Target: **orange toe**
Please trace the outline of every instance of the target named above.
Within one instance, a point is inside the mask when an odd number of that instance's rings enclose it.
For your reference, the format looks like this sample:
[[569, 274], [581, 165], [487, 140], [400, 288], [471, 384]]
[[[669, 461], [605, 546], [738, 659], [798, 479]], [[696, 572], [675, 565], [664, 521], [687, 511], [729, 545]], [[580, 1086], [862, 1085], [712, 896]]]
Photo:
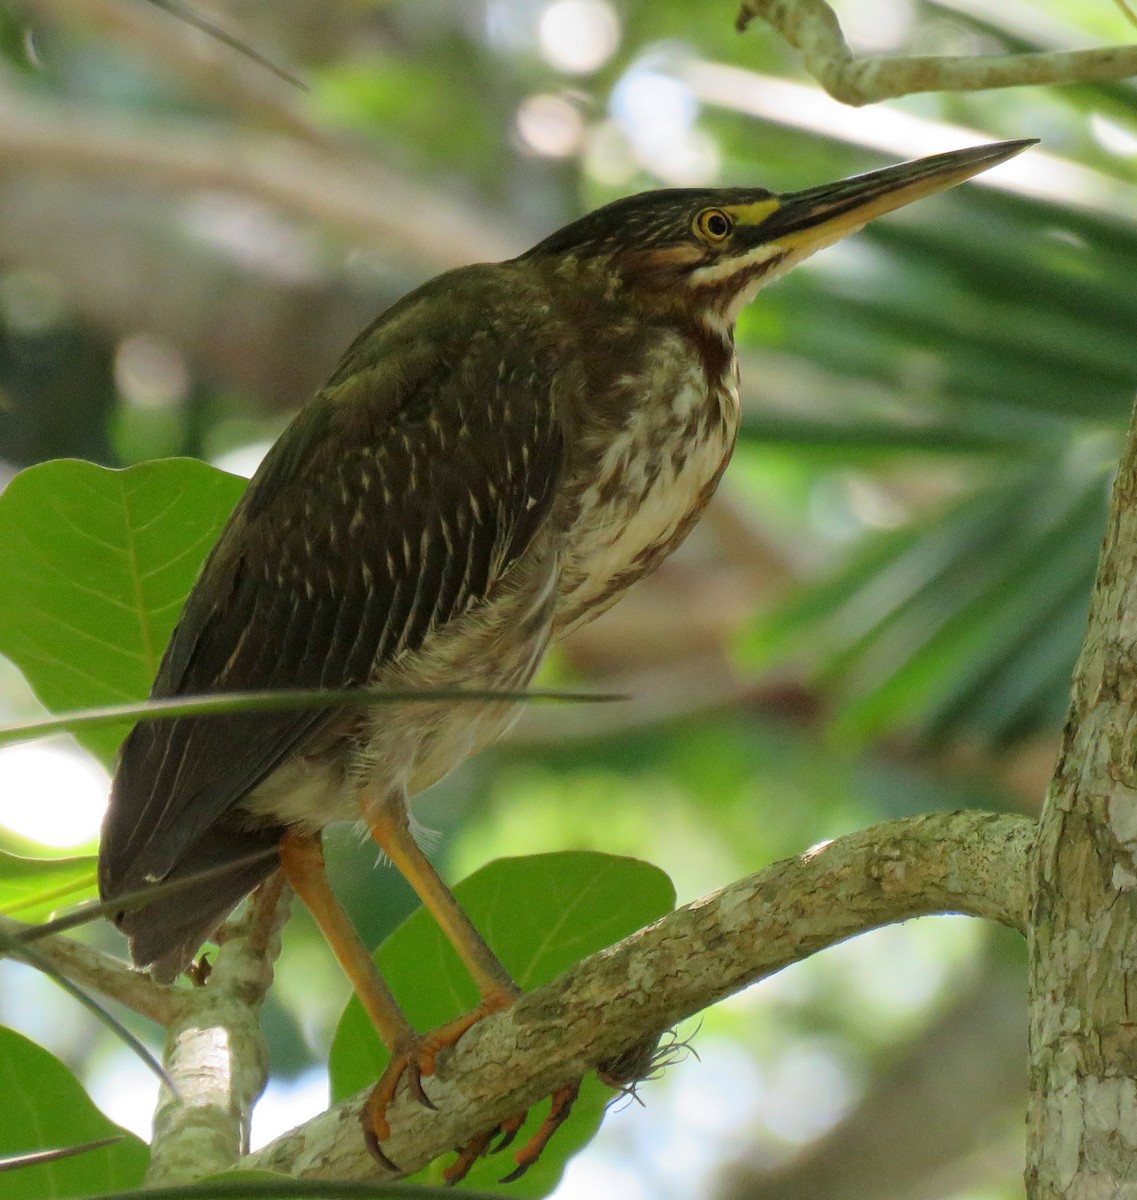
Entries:
[[[382, 1143], [391, 1135], [387, 1112], [404, 1078], [411, 1094], [425, 1107], [434, 1108], [423, 1087], [422, 1079], [434, 1073], [438, 1054], [445, 1048], [454, 1046], [470, 1028], [489, 1014], [506, 1006], [513, 997], [504, 994], [487, 998], [476, 1008], [424, 1035], [404, 1038], [394, 1050], [387, 1068], [370, 1093], [363, 1115], [364, 1132], [368, 1148], [376, 1159], [392, 1172], [399, 1173], [399, 1167], [382, 1151]], [[578, 1081], [554, 1091], [549, 1113], [525, 1146], [515, 1153], [516, 1168], [501, 1182], [511, 1182], [521, 1177], [539, 1158], [552, 1137], [568, 1117], [581, 1088]], [[523, 1124], [526, 1115], [523, 1111], [507, 1119], [493, 1129], [472, 1139], [459, 1150], [456, 1160], [443, 1172], [446, 1183], [454, 1184], [465, 1178], [476, 1161], [489, 1151], [494, 1138], [500, 1138], [494, 1150], [500, 1150], [510, 1144]]]
[[443, 1171], [443, 1178], [446, 1184], [452, 1186], [465, 1178], [476, 1161], [488, 1151], [491, 1142], [496, 1134], [495, 1129], [472, 1139], [458, 1151], [456, 1159]]
[[[405, 1038], [394, 1049], [386, 1069], [370, 1093], [363, 1114], [364, 1133], [370, 1151], [386, 1168], [398, 1171], [397, 1167], [381, 1148], [381, 1143], [391, 1135], [387, 1112], [404, 1078], [411, 1094], [420, 1104], [431, 1109], [435, 1107], [423, 1088], [423, 1078], [434, 1074], [438, 1054], [445, 1048], [454, 1046], [468, 1029], [491, 1013], [505, 1007], [512, 997], [491, 997], [477, 1007], [424, 1035]], [[466, 1173], [485, 1147], [475, 1153], [470, 1149], [481, 1139], [475, 1139], [460, 1151], [460, 1160], [471, 1151], [472, 1155], [462, 1174]], [[486, 1134], [486, 1146], [495, 1134], [496, 1130]]]
[[526, 1145], [517, 1151], [514, 1156], [517, 1166], [513, 1171], [502, 1179], [502, 1183], [513, 1182], [525, 1174], [538, 1159], [553, 1136], [568, 1117], [579, 1093], [581, 1084], [579, 1080], [559, 1089], [552, 1094], [550, 1112]]

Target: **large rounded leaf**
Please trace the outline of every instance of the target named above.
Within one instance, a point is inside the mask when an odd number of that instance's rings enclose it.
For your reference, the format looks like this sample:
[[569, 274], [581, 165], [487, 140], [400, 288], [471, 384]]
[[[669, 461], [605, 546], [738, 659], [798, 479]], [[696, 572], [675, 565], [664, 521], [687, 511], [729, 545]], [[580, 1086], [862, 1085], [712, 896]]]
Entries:
[[[53, 712], [145, 699], [176, 620], [204, 559], [245, 486], [245, 481], [196, 460], [171, 458], [115, 471], [77, 460], [58, 460], [29, 468], [15, 477], [0, 496], [0, 651], [19, 667], [43, 703]], [[79, 733], [81, 742], [109, 764], [128, 726]]]
[[[454, 887], [456, 897], [519, 984], [527, 990], [543, 985], [583, 958], [610, 945], [672, 910], [676, 894], [668, 876], [656, 867], [638, 860], [588, 851], [572, 851], [505, 859], [488, 864]], [[413, 1023], [420, 1031], [432, 1028], [475, 1006], [480, 996], [432, 917], [421, 908], [398, 927], [376, 952], [376, 961]], [[592, 1137], [614, 1093], [591, 1076], [585, 1083], [572, 1115], [535, 1166], [509, 1190], [512, 1197], [545, 1196], [555, 1185], [568, 1158]], [[329, 1064], [333, 1098], [343, 1098], [373, 1083], [383, 1071], [389, 1056], [355, 997], [351, 999], [334, 1037]], [[465, 1182], [471, 1188], [494, 1188], [513, 1165], [506, 1155], [478, 1161]], [[533, 1111], [515, 1143], [522, 1146], [545, 1113], [542, 1105]], [[440, 1180], [443, 1163], [434, 1163], [420, 1178]]]
[[67, 1197], [91, 1197], [140, 1185], [148, 1160], [148, 1148], [140, 1139], [116, 1126], [96, 1108], [72, 1073], [50, 1053], [12, 1030], [0, 1027], [0, 1092], [4, 1099], [4, 1116], [0, 1123], [0, 1158], [119, 1137], [116, 1143], [72, 1157], [4, 1172], [0, 1192], [5, 1200], [56, 1200]]
[[28, 922], [46, 919], [58, 910], [94, 895], [96, 890], [96, 860], [90, 856], [54, 859], [37, 859], [21, 857], [0, 851], [0, 914]]

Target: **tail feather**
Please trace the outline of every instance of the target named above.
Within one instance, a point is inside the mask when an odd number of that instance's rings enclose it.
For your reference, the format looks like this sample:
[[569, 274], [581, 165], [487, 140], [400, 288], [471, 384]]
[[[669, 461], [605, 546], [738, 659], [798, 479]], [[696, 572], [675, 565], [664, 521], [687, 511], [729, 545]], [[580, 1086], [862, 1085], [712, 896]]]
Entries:
[[[232, 871], [213, 875], [196, 887], [192, 885], [144, 906], [118, 914], [114, 921], [129, 938], [132, 959], [139, 967], [147, 967], [157, 983], [172, 983], [191, 963], [200, 946], [216, 930], [242, 898], [277, 869], [280, 860], [274, 855], [251, 863], [239, 861], [278, 845], [282, 829], [243, 831], [215, 829], [207, 831], [186, 853], [162, 882], [176, 881], [233, 861]], [[112, 899], [142, 885], [138, 880], [116, 880], [113, 887], [103, 880], [103, 899]]]

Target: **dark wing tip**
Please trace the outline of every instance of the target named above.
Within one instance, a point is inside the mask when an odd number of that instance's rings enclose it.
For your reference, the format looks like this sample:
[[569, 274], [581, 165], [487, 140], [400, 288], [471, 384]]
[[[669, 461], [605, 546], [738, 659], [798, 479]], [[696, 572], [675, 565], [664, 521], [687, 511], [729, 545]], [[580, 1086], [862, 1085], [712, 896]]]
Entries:
[[[115, 924], [129, 937], [132, 961], [140, 967], [150, 967], [152, 977], [159, 983], [172, 983], [190, 964], [197, 951], [243, 898], [277, 869], [280, 862], [275, 855], [253, 857], [274, 847], [282, 834], [280, 828], [253, 832], [213, 829], [202, 836], [179, 865], [163, 882], [187, 881], [179, 889], [148, 904], [117, 914]], [[207, 873], [199, 883], [191, 882], [193, 875]], [[233, 860], [231, 869], [218, 871], [229, 860]]]

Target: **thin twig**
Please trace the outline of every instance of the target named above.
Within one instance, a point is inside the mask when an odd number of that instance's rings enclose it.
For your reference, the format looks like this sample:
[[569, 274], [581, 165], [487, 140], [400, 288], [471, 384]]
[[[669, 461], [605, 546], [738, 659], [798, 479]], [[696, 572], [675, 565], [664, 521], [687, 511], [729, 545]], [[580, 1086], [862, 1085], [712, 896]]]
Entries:
[[832, 97], [854, 107], [919, 92], [984, 90], [1017, 86], [1114, 81], [1137, 74], [1137, 46], [1113, 46], [1084, 50], [973, 56], [855, 56], [845, 39], [837, 17], [825, 0], [743, 0], [736, 24], [741, 32], [756, 18], [778, 31], [787, 43], [802, 53], [805, 69]]
[[99, 1003], [84, 987], [62, 972], [36, 948], [18, 943], [5, 932], [0, 931], [0, 952], [37, 970], [49, 978], [106, 1027], [150, 1070], [173, 1091], [177, 1087], [146, 1045], [116, 1017]]
[[[64, 976], [121, 1003], [136, 1012], [162, 1025], [168, 1025], [178, 1014], [181, 993], [173, 989], [159, 986], [148, 977], [118, 959], [58, 934], [45, 937], [36, 942], [35, 950]], [[21, 943], [32, 927], [6, 917], [0, 917], [0, 932], [16, 943]]]
[[151, 721], [168, 721], [187, 717], [254, 712], [287, 712], [426, 703], [478, 704], [488, 701], [522, 704], [548, 702], [605, 703], [629, 699], [625, 694], [567, 689], [483, 689], [468, 687], [408, 688], [360, 687], [356, 688], [276, 689], [205, 693], [72, 710], [20, 725], [0, 726], [0, 746], [47, 737], [60, 732], [74, 732]]
[[202, 17], [191, 8], [177, 0], [148, 0], [154, 5], [245, 57], [285, 82], [303, 91], [309, 90], [303, 80], [274, 61], [251, 45], [212, 22]]
[[262, 65], [231, 53], [215, 36], [203, 36], [185, 23], [172, 19], [157, 6], [118, 0], [29, 0], [30, 7], [43, 18], [68, 26], [97, 30], [100, 35], [147, 60], [167, 79], [174, 78], [212, 107], [219, 105], [249, 117], [263, 127], [285, 133], [318, 147], [338, 153], [355, 153], [346, 140], [314, 123], [297, 104], [293, 88], [266, 73]]
[[160, 898], [167, 898], [200, 886], [214, 879], [219, 879], [241, 866], [252, 865], [276, 856], [276, 848], [268, 848], [228, 862], [125, 893], [110, 900], [84, 903], [71, 912], [36, 925], [17, 925], [19, 932], [16, 940], [24, 946], [103, 918], [114, 917], [117, 913], [143, 908]]
[[24, 1169], [30, 1167], [58, 1161], [107, 1147], [121, 1141], [124, 1135], [117, 1135], [80, 1144], [55, 1148], [0, 1158], [0, 1174]]

